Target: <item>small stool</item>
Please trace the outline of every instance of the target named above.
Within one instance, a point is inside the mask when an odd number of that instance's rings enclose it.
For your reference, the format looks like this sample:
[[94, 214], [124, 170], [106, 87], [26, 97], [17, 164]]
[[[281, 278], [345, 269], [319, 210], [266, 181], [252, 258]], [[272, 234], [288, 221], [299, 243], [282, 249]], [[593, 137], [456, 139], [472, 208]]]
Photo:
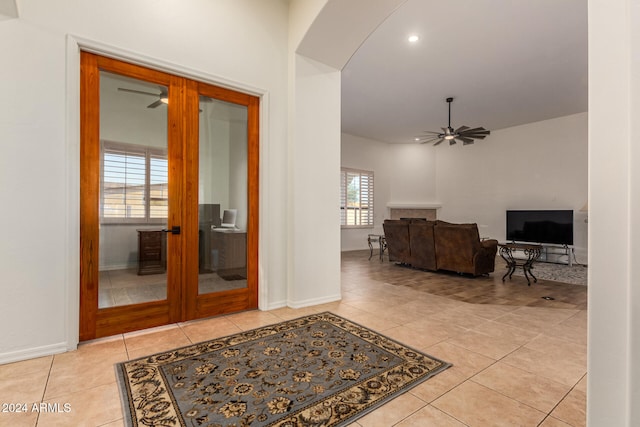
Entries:
[[384, 252], [386, 251], [387, 247], [386, 240], [384, 235], [372, 234], [368, 234], [367, 242], [370, 249], [370, 253], [369, 260], [373, 257], [373, 243], [378, 243], [379, 247], [379, 255], [380, 261], [383, 261]]

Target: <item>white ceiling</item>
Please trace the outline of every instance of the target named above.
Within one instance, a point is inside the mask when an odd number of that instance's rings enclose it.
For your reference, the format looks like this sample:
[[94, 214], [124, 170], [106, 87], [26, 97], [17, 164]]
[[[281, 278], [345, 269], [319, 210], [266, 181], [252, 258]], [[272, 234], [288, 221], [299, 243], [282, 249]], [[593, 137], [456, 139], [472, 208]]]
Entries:
[[[383, 22], [367, 39], [342, 70], [342, 132], [377, 140], [398, 143], [410, 143], [425, 130], [438, 131], [447, 124], [448, 114], [445, 98], [453, 96], [451, 125], [455, 128], [464, 125], [495, 130], [587, 111], [587, 0], [408, 0]], [[416, 44], [408, 43], [407, 38], [411, 33], [421, 36]]]

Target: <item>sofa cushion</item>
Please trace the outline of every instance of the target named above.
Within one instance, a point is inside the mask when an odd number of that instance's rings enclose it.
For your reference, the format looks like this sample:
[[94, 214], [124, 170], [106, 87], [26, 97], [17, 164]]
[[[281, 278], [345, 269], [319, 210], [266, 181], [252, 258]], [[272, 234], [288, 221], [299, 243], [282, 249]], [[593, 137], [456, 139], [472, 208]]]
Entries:
[[436, 250], [436, 258], [437, 268], [451, 271], [476, 274], [474, 257], [482, 248], [479, 237], [478, 229], [476, 224], [453, 224], [442, 222], [438, 222], [434, 228], [434, 238]]

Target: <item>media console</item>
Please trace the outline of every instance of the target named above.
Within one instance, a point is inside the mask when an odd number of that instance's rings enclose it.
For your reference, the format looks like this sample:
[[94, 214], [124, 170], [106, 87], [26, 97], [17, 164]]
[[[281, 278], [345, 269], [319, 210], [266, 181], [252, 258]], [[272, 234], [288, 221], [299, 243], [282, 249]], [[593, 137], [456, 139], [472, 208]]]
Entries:
[[574, 247], [566, 245], [556, 245], [542, 244], [542, 252], [539, 261], [548, 262], [563, 263], [559, 260], [550, 260], [549, 258], [550, 254], [552, 256], [567, 257], [567, 262], [566, 262], [569, 267], [573, 266], [574, 252]]
[[[540, 255], [537, 259], [538, 262], [547, 262], [561, 264], [565, 263], [560, 257], [567, 257], [566, 262], [569, 267], [573, 266], [573, 262], [575, 249], [573, 246], [565, 245], [560, 245], [540, 243], [510, 241], [509, 243], [516, 244], [534, 244], [541, 247]], [[555, 259], [551, 257], [559, 257]]]

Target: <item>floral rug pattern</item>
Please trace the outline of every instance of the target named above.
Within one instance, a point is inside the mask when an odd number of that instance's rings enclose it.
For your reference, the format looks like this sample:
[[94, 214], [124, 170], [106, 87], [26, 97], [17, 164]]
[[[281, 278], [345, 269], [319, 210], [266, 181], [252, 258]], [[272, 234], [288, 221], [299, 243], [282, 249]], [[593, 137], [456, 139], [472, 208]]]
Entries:
[[344, 426], [444, 369], [450, 365], [329, 312], [325, 312], [146, 357], [116, 365], [125, 411], [125, 419], [131, 426], [298, 426]]

